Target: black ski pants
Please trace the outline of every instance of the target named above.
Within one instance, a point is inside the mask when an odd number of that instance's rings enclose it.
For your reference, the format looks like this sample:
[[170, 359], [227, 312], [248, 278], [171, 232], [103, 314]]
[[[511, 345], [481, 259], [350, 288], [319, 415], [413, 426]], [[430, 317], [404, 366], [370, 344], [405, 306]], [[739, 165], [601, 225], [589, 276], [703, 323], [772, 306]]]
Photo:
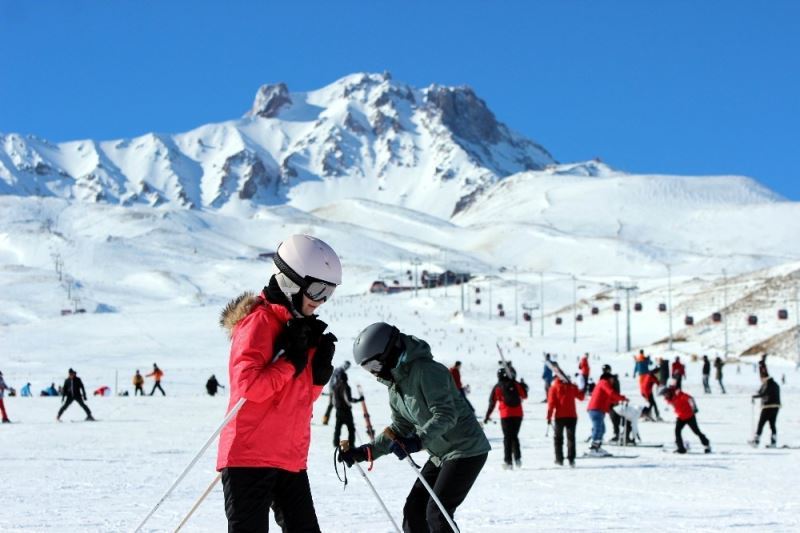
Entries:
[[655, 417], [659, 419], [660, 415], [657, 404], [656, 404], [653, 392], [651, 391], [648, 398], [651, 416], [654, 412]]
[[563, 463], [563, 453], [564, 431], [566, 429], [567, 443], [567, 457], [569, 461], [575, 460], [576, 455], [575, 432], [577, 422], [577, 418], [556, 418], [554, 422], [554, 436], [555, 458], [558, 463]]
[[152, 396], [155, 392], [157, 388], [162, 394], [164, 396], [166, 395], [165, 392], [158, 381], [154, 384], [152, 391], [151, 389], [151, 391], [150, 395]]
[[85, 411], [87, 417], [92, 416], [90, 409], [86, 405], [81, 397], [77, 397], [67, 396], [65, 402], [59, 410], [57, 416], [60, 418], [73, 401], [76, 401], [81, 408]]
[[702, 381], [704, 389], [704, 393], [712, 393], [709, 382], [710, 375], [708, 374], [703, 374], [702, 377]]
[[334, 435], [334, 447], [338, 448], [340, 444], [340, 439], [342, 426], [346, 426], [348, 433], [348, 440], [350, 448], [353, 448], [355, 443], [355, 430], [352, 410], [348, 408], [336, 409], [336, 417]]
[[[478, 476], [486, 461], [488, 452], [478, 456], [444, 461], [440, 467], [435, 466], [429, 459], [421, 470], [421, 474], [431, 487], [452, 519], [456, 509], [464, 500]], [[448, 533], [452, 531], [446, 519], [420, 480], [417, 480], [407, 497], [403, 512], [403, 532], [408, 533]]]
[[[620, 431], [620, 426], [622, 422], [622, 417], [618, 414], [612, 408], [608, 413], [611, 419], [613, 428], [614, 435], [612, 440], [621, 440]], [[631, 433], [631, 424], [626, 421], [625, 426], [625, 434], [624, 438], [630, 441], [632, 440]]]
[[271, 505], [275, 511], [275, 519], [281, 526], [284, 533], [319, 533], [320, 529], [315, 511], [308, 478], [307, 471], [293, 472], [275, 468], [241, 467], [230, 467], [222, 470], [222, 478], [226, 516], [228, 520], [228, 533], [266, 533], [269, 529], [268, 513]]
[[722, 381], [722, 377], [720, 375], [717, 379], [719, 385], [723, 394], [727, 393], [726, 392], [725, 388]]
[[699, 438], [701, 442], [704, 446], [708, 446], [709, 442], [705, 435], [699, 429], [695, 416], [693, 416], [687, 420], [676, 420], [675, 432], [676, 444], [678, 450], [685, 450], [684, 443], [681, 434], [684, 426], [688, 426]]
[[145, 395], [142, 385], [136, 385], [135, 388], [134, 395]]
[[756, 434], [759, 438], [762, 433], [764, 427], [768, 422], [773, 436], [777, 435], [776, 422], [779, 409], [778, 407], [768, 407], [763, 409], [762, 407], [757, 427]]
[[512, 455], [514, 460], [521, 460], [521, 455], [520, 444], [518, 436], [522, 421], [522, 417], [507, 417], [501, 419], [501, 427], [504, 437], [503, 441], [504, 447], [504, 460], [506, 464], [512, 464]]

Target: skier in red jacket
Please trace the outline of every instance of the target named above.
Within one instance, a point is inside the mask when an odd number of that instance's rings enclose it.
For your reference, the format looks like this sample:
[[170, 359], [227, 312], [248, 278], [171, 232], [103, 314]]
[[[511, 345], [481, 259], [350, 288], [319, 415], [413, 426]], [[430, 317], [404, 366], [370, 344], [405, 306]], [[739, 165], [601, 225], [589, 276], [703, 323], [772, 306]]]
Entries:
[[[654, 398], [654, 394], [653, 390], [655, 386], [659, 384], [658, 375], [658, 369], [654, 369], [644, 375], [640, 382], [640, 390], [642, 397], [649, 402], [649, 406], [647, 415], [650, 420], [654, 420], [662, 421], [658, 408]], [[653, 413], [655, 414], [655, 418], [653, 418]]]
[[709, 441], [705, 435], [700, 430], [697, 424], [696, 417], [697, 408], [693, 397], [686, 393], [678, 389], [674, 385], [664, 389], [662, 392], [667, 402], [672, 405], [677, 417], [675, 429], [676, 447], [676, 453], [684, 454], [687, 451], [682, 438], [681, 433], [684, 426], [688, 425], [693, 432], [698, 436], [705, 449], [705, 453], [710, 453], [711, 449]]
[[313, 403], [331, 376], [336, 337], [331, 333], [322, 334], [327, 326], [313, 312], [330, 298], [341, 281], [341, 266], [337, 254], [324, 241], [305, 235], [293, 235], [280, 244], [274, 257], [274, 273], [261, 294], [244, 293], [225, 307], [220, 322], [229, 332], [231, 343], [229, 366], [230, 398], [229, 409], [243, 397], [247, 400], [235, 417], [221, 432], [216, 469], [221, 471], [228, 531], [268, 531], [268, 509], [273, 505], [278, 523], [287, 531], [320, 532], [306, 471]]
[[502, 431], [504, 436], [504, 469], [512, 469], [512, 455], [517, 468], [521, 467], [521, 450], [518, 436], [523, 418], [522, 400], [527, 399], [528, 387], [523, 381], [519, 382], [509, 377], [505, 368], [500, 368], [497, 372], [498, 381], [490, 393], [488, 410], [484, 419], [484, 425], [488, 422], [496, 404], [499, 404]]
[[556, 372], [556, 379], [551, 386], [548, 392], [547, 419], [548, 426], [555, 418], [554, 433], [555, 463], [563, 466], [563, 435], [566, 428], [567, 440], [567, 457], [570, 467], [575, 467], [576, 446], [575, 441], [575, 432], [577, 421], [577, 415], [575, 401], [584, 399], [584, 392], [575, 385], [565, 380]]
[[606, 414], [610, 412], [611, 406], [619, 402], [628, 401], [628, 398], [616, 392], [610, 381], [615, 377], [611, 372], [611, 366], [606, 364], [602, 368], [602, 373], [592, 394], [587, 408], [592, 424], [592, 441], [590, 451], [590, 455], [603, 456], [610, 454], [601, 448], [603, 438], [605, 431], [605, 426], [604, 419]]
[[676, 388], [680, 390], [682, 387], [682, 381], [686, 376], [685, 364], [681, 363], [680, 359], [677, 355], [672, 366], [672, 377], [675, 381], [676, 385], [675, 384]]

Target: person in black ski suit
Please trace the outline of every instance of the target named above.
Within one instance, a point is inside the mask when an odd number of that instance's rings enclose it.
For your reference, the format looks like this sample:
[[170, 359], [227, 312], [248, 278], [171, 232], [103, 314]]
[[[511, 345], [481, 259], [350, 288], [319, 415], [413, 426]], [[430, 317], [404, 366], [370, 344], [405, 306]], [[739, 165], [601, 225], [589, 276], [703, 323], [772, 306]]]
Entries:
[[57, 414], [57, 421], [59, 421], [62, 415], [74, 400], [82, 407], [86, 414], [86, 421], [95, 421], [90, 410], [84, 402], [87, 398], [85, 389], [81, 379], [77, 375], [75, 370], [71, 368], [68, 371], [68, 376], [62, 388], [62, 405]]
[[355, 444], [355, 430], [351, 404], [362, 401], [364, 397], [353, 398], [347, 375], [344, 367], [340, 367], [342, 370], [336, 380], [332, 395], [336, 412], [335, 427], [333, 441], [335, 447], [339, 447], [341, 434], [342, 426], [346, 426], [348, 431], [348, 442], [351, 449]]
[[665, 357], [658, 357], [658, 376], [661, 387], [666, 387], [668, 383], [670, 376], [670, 365], [669, 360]]
[[212, 374], [208, 380], [206, 384], [206, 388], [209, 395], [214, 396], [218, 392], [218, 388], [226, 388], [219, 383], [216, 377]]
[[703, 385], [705, 394], [711, 393], [711, 390], [709, 382], [711, 369], [711, 363], [707, 355], [703, 355], [702, 378]]
[[761, 411], [757, 427], [756, 433], [750, 443], [754, 448], [758, 446], [761, 434], [765, 425], [769, 422], [771, 433], [771, 438], [770, 443], [767, 447], [773, 448], [777, 446], [777, 436], [776, 421], [779, 410], [781, 406], [780, 401], [780, 387], [765, 371], [761, 375], [762, 385], [757, 393], [751, 397], [754, 403], [759, 397], [761, 400]]
[[328, 384], [328, 390], [329, 402], [325, 412], [322, 418], [322, 425], [328, 425], [331, 413], [334, 407], [334, 391], [338, 377], [349, 369], [350, 365], [350, 361], [346, 361], [339, 367], [335, 368]]
[[723, 394], [727, 393], [722, 382], [723, 376], [723, 367], [726, 363], [718, 356], [714, 359], [715, 374], [716, 380], [717, 380]]

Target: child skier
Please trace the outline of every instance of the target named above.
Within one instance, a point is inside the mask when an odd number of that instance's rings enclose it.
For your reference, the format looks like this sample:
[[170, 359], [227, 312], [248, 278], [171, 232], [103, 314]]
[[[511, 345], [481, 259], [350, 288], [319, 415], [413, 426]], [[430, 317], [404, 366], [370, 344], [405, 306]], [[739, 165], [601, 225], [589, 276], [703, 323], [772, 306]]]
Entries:
[[[355, 362], [376, 377], [378, 381], [388, 386], [392, 424], [376, 438], [374, 444], [367, 444], [341, 452], [337, 459], [349, 465], [380, 457], [392, 452], [400, 459], [405, 459], [408, 454], [424, 449], [431, 455], [420, 472], [432, 488], [448, 514], [452, 517], [469, 492], [486, 461], [490, 445], [474, 415], [457, 389], [447, 367], [433, 360], [429, 345], [423, 340], [401, 333], [396, 327], [381, 322], [370, 325], [357, 336], [353, 349]], [[413, 533], [442, 533], [452, 531], [446, 519], [421, 482], [417, 479], [408, 496], [403, 511], [403, 531]]]
[[684, 426], [688, 425], [693, 432], [698, 436], [705, 449], [705, 453], [710, 453], [711, 449], [709, 441], [705, 435], [699, 429], [695, 415], [697, 408], [693, 397], [674, 386], [666, 387], [662, 392], [666, 401], [672, 405], [677, 418], [675, 428], [676, 448], [675, 452], [683, 455], [687, 451], [682, 438], [681, 433]]
[[575, 385], [565, 380], [560, 373], [556, 373], [556, 378], [548, 391], [547, 422], [549, 426], [554, 418], [555, 422], [554, 431], [555, 463], [563, 466], [563, 451], [564, 431], [566, 428], [567, 440], [567, 457], [569, 466], [574, 467], [576, 454], [575, 433], [577, 421], [577, 415], [575, 401], [584, 399], [584, 392]]
[[627, 401], [628, 399], [614, 390], [612, 383], [614, 376], [611, 372], [611, 366], [606, 364], [602, 368], [602, 373], [593, 392], [587, 408], [592, 424], [592, 440], [589, 455], [598, 456], [606, 456], [610, 454], [601, 447], [605, 430], [605, 425], [604, 420], [605, 416], [610, 410], [612, 405], [622, 401]]
[[754, 447], [758, 446], [761, 434], [765, 425], [769, 422], [771, 433], [771, 439], [768, 448], [775, 448], [777, 445], [777, 436], [776, 421], [779, 410], [781, 406], [780, 399], [780, 387], [766, 372], [765, 366], [761, 378], [762, 384], [757, 394], [753, 395], [751, 400], [754, 402], [759, 398], [761, 399], [761, 410], [756, 432], [753, 438], [749, 443]]
[[524, 380], [520, 383], [508, 376], [505, 368], [500, 368], [497, 372], [498, 381], [490, 393], [488, 409], [484, 421], [484, 425], [488, 422], [496, 404], [499, 404], [499, 409], [501, 420], [501, 426], [504, 437], [504, 469], [512, 469], [512, 456], [517, 468], [521, 467], [521, 453], [518, 435], [523, 417], [522, 400], [527, 398], [528, 388]]

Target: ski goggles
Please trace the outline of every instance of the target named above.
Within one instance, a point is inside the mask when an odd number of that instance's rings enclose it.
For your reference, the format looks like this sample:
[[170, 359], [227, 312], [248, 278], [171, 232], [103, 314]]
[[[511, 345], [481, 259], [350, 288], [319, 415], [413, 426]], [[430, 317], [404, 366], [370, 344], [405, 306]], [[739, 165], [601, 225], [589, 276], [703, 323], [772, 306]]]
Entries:
[[382, 370], [384, 366], [383, 362], [377, 358], [363, 362], [360, 366], [374, 376], [378, 376]]

